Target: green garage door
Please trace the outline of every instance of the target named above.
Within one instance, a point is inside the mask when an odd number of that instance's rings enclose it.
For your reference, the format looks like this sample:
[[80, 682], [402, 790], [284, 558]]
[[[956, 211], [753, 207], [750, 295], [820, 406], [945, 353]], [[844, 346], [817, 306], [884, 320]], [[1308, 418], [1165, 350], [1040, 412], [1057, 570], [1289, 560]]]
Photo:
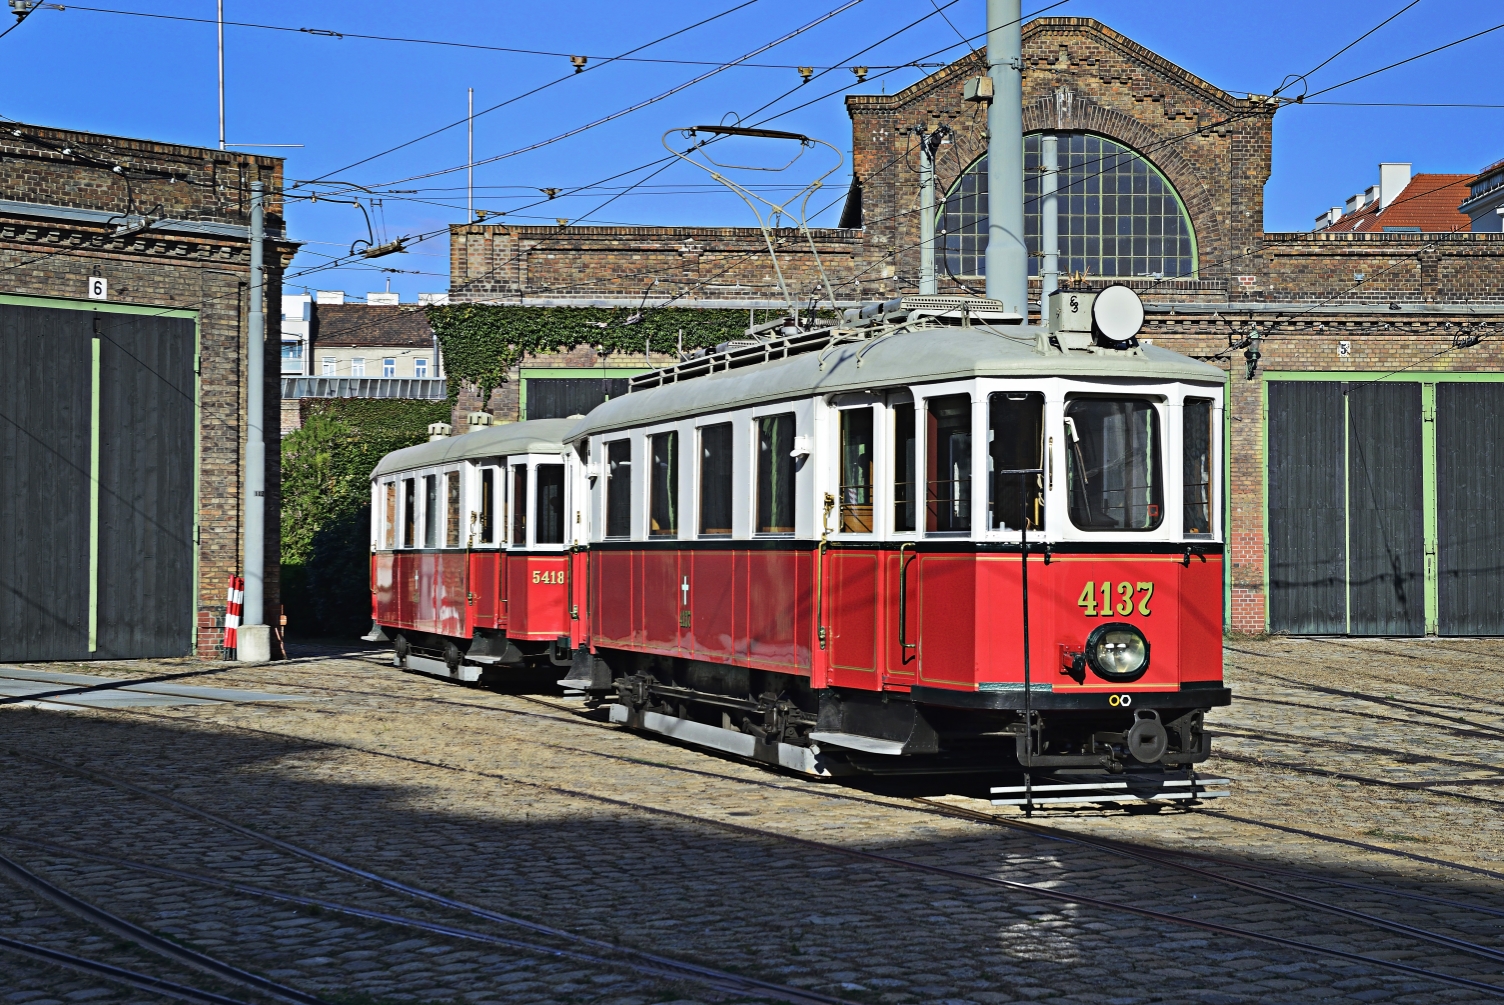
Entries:
[[181, 656], [192, 653], [194, 594], [195, 377], [196, 332], [193, 319], [156, 312], [126, 313], [11, 303], [0, 304], [0, 371], [7, 375], [6, 393], [0, 396], [0, 525], [9, 529], [8, 546], [0, 550], [0, 661]]
[[1268, 467], [1269, 616], [1272, 631], [1302, 634], [1417, 635], [1425, 633], [1423, 438], [1421, 383], [1358, 381], [1296, 381], [1269, 381]]

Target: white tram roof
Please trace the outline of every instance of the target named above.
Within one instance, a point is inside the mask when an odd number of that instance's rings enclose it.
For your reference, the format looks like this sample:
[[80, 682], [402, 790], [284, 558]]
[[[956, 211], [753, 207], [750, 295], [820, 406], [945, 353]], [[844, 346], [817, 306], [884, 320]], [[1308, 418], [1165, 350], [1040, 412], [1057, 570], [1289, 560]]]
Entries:
[[462, 460], [533, 453], [544, 454], [563, 453], [566, 434], [581, 421], [579, 415], [569, 418], [532, 420], [488, 426], [472, 431], [393, 451], [382, 458], [372, 473], [373, 478], [390, 473], [434, 466]]
[[[1178, 381], [1224, 385], [1225, 370], [1154, 345], [1142, 344], [1138, 352], [1036, 351], [1035, 328], [974, 326], [970, 328], [947, 326], [882, 335], [876, 338], [845, 341], [824, 349], [673, 379], [667, 371], [658, 386], [639, 389], [604, 402], [579, 421], [566, 437], [572, 442], [589, 435], [714, 412], [815, 395], [897, 387], [977, 377], [1072, 377], [1109, 382]], [[750, 348], [740, 351], [742, 357], [757, 350]]]

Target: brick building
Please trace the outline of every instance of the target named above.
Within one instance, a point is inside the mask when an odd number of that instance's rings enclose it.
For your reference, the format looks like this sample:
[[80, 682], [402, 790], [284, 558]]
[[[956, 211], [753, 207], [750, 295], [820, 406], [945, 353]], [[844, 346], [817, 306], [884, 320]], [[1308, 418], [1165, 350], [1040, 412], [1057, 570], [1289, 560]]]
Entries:
[[[1498, 165], [1475, 176], [1410, 175], [1410, 165], [1383, 164], [1380, 184], [1320, 217], [1317, 232], [1265, 233], [1263, 191], [1272, 166], [1272, 127], [1280, 100], [1229, 94], [1090, 18], [1039, 18], [1023, 26], [1026, 235], [1031, 246], [1031, 288], [1038, 296], [1039, 138], [1053, 132], [1059, 149], [1060, 270], [1088, 287], [1116, 281], [1136, 288], [1149, 308], [1144, 336], [1171, 349], [1228, 366], [1230, 391], [1227, 415], [1228, 625], [1235, 630], [1339, 634], [1504, 634], [1504, 620], [1486, 599], [1504, 587], [1504, 570], [1484, 557], [1504, 542], [1504, 511], [1490, 487], [1504, 482], [1504, 315], [1504, 236], [1497, 231]], [[985, 108], [964, 98], [965, 81], [986, 71], [978, 52], [892, 95], [849, 95], [854, 175], [841, 228], [815, 231], [816, 244], [841, 299], [872, 300], [916, 290], [919, 270], [919, 142], [933, 137], [941, 204], [936, 216], [940, 292], [980, 291], [986, 232]], [[729, 228], [514, 228], [500, 224], [453, 227], [451, 296], [456, 300], [593, 305], [777, 305], [758, 230]], [[803, 293], [814, 287], [813, 259], [784, 234], [787, 267]], [[539, 368], [599, 365], [580, 355], [524, 361]], [[1244, 356], [1257, 354], [1251, 380]]]
[[250, 185], [258, 179], [267, 187], [265, 301], [279, 303], [282, 272], [296, 248], [283, 236], [281, 159], [7, 122], [0, 130], [0, 347], [9, 386], [0, 407], [0, 511], [16, 536], [0, 564], [0, 659], [220, 655], [227, 580], [241, 570], [244, 417], [248, 394], [261, 394], [269, 429], [266, 455], [265, 610], [268, 623], [278, 612], [279, 456], [274, 423], [278, 410], [277, 338], [266, 341], [263, 386], [246, 386]]

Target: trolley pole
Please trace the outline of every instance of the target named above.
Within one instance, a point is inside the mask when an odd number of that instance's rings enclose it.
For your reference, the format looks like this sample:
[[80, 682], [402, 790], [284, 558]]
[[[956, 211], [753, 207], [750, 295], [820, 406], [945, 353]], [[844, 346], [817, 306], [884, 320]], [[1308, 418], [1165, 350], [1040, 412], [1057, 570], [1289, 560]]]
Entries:
[[1002, 303], [1005, 310], [1027, 316], [1028, 255], [1024, 239], [1021, 62], [1021, 0], [987, 0], [987, 51], [988, 73], [994, 83], [994, 96], [988, 110], [988, 240], [985, 269], [987, 296]]
[[919, 295], [933, 295], [937, 293], [935, 234], [935, 170], [931, 134], [922, 127], [916, 127], [920, 141], [920, 262]]
[[264, 368], [265, 342], [263, 305], [264, 293], [263, 261], [264, 255], [264, 184], [256, 180], [251, 186], [249, 315], [245, 373], [247, 389], [243, 530], [244, 590], [242, 625], [237, 634], [239, 643], [237, 656], [244, 661], [267, 661], [270, 657], [270, 631], [264, 623], [264, 564], [265, 448], [263, 428]]

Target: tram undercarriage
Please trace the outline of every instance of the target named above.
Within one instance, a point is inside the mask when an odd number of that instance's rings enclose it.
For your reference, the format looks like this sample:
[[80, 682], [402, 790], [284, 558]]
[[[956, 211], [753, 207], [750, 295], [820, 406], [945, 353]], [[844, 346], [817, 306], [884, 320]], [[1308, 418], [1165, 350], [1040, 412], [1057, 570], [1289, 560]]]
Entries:
[[[1204, 761], [1210, 756], [1210, 739], [1204, 728], [1205, 707], [1188, 705], [1203, 696], [1168, 692], [1162, 708], [1030, 708], [1031, 729], [1021, 708], [960, 706], [915, 699], [899, 692], [873, 692], [842, 688], [811, 689], [803, 676], [629, 652], [603, 650], [597, 657], [578, 650], [570, 675], [559, 684], [585, 691], [594, 705], [609, 705], [611, 721], [814, 775], [975, 773], [1014, 770], [1096, 769], [1116, 776], [1130, 769], [1172, 771]], [[941, 701], [976, 697], [968, 692], [946, 692]], [[919, 688], [926, 700], [935, 689]]]

